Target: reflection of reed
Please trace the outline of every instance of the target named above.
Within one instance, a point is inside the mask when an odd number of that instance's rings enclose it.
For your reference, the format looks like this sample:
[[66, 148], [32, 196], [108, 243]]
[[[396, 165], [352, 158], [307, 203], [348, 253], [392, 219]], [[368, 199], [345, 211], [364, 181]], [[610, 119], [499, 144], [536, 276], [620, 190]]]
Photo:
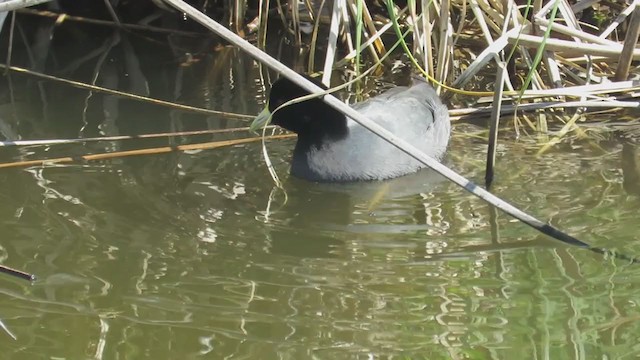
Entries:
[[638, 161], [637, 146], [630, 141], [624, 141], [621, 157], [621, 164], [623, 176], [623, 187], [627, 193], [635, 195], [640, 195], [640, 170], [638, 166]]

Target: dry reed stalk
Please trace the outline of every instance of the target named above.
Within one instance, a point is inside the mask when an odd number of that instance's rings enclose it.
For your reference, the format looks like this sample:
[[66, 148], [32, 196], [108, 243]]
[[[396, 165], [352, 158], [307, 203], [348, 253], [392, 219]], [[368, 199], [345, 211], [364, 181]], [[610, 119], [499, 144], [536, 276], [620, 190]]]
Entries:
[[346, 46], [348, 51], [352, 51], [355, 47], [353, 39], [352, 40], [351, 21], [348, 12], [347, 6], [346, 4], [346, 0], [339, 0], [342, 1], [340, 12], [342, 41]]
[[[388, 22], [385, 24], [365, 42], [360, 46], [363, 48], [371, 45], [375, 41], [379, 41], [380, 37], [393, 27], [393, 22]], [[357, 49], [353, 49], [342, 59], [338, 61], [334, 64], [333, 68], [339, 68], [345, 65], [350, 61], [356, 57]], [[406, 11], [406, 7], [397, 14], [401, 17]], [[387, 52], [382, 56], [388, 56]]]
[[558, 88], [562, 88], [562, 78], [560, 72], [559, 66], [553, 52], [548, 51], [544, 51], [543, 56], [544, 63], [545, 63], [548, 75], [553, 87]]
[[231, 3], [230, 10], [231, 14], [230, 19], [230, 28], [234, 29], [235, 32], [244, 36], [244, 20], [246, 9], [246, 3], [243, 1], [232, 1]]
[[330, 87], [330, 82], [336, 51], [339, 28], [339, 21], [341, 13], [341, 7], [344, 3], [344, 0], [335, 0], [333, 4], [330, 27], [330, 31], [327, 46], [327, 50], [323, 67], [322, 83], [329, 87]]
[[[505, 55], [503, 49], [499, 55], [495, 57], [498, 71], [494, 85], [493, 103], [490, 121], [490, 127], [488, 137], [487, 157], [485, 175], [485, 186], [488, 190], [493, 182], [498, 136], [500, 115], [503, 99], [504, 84], [509, 84], [507, 73], [507, 64], [505, 60]], [[502, 25], [502, 34], [506, 33], [508, 30], [510, 15], [516, 7], [514, 1], [507, 1], [506, 20]], [[514, 17], [514, 24], [518, 19]]]
[[426, 61], [426, 49], [424, 46], [425, 39], [422, 33], [422, 27], [418, 25], [418, 21], [416, 5], [416, 0], [411, 0], [407, 2], [407, 7], [409, 10], [409, 16], [410, 22], [413, 26], [413, 55], [417, 58], [423, 63], [423, 67], [425, 67]]
[[436, 78], [438, 82], [444, 84], [446, 82], [450, 61], [450, 56], [454, 50], [450, 48], [451, 43], [453, 28], [450, 22], [450, 4], [449, 0], [441, 0], [439, 18], [439, 30], [438, 61], [438, 67], [436, 73]]
[[505, 81], [507, 74], [506, 64], [503, 61], [497, 64], [498, 68], [498, 72], [495, 83], [495, 91], [493, 101], [488, 139], [489, 139], [488, 143], [486, 167], [485, 174], [485, 186], [488, 190], [492, 183], [494, 176], [495, 157], [496, 153], [499, 124], [500, 115], [502, 106], [503, 92]]
[[295, 43], [298, 47], [302, 46], [300, 22], [300, 18], [299, 3], [298, 1], [288, 1], [289, 9], [289, 13], [291, 14], [292, 18], [293, 31], [295, 38]]
[[[177, 131], [179, 132], [160, 133], [144, 134], [129, 136], [129, 135], [97, 137], [70, 139], [49, 139], [27, 140], [10, 140], [0, 141], [0, 147], [25, 146], [38, 146], [45, 145], [49, 146], [54, 145], [85, 143], [92, 142], [111, 141], [134, 140], [157, 138], [185, 136], [206, 135], [250, 131], [249, 127], [243, 127], [241, 128], [215, 129], [211, 130]], [[270, 129], [274, 127], [269, 126]]]
[[[367, 6], [365, 0], [356, 0], [362, 7], [362, 22], [367, 29], [363, 29], [363, 34], [365, 38], [365, 43], [361, 44], [361, 48], [367, 48], [371, 55], [372, 61], [377, 62], [379, 61], [379, 55], [384, 55], [386, 52], [384, 45], [380, 39], [378, 38], [372, 41], [366, 42], [370, 37], [377, 32], [377, 30], [374, 25]], [[354, 1], [355, 0], [348, 0], [346, 5], [356, 21], [358, 17], [358, 8]], [[356, 47], [355, 51], [358, 51], [357, 46]]]
[[[553, 87], [558, 88], [562, 88], [562, 81], [560, 72], [558, 64], [556, 60], [555, 53], [548, 50], [543, 51], [543, 60], [546, 66], [547, 73]], [[576, 24], [577, 26], [577, 22], [570, 21], [570, 17], [563, 11], [566, 0], [562, 0], [558, 2], [559, 10], [564, 16], [565, 21], [572, 25]], [[546, 121], [541, 118], [545, 115], [541, 113], [540, 118], [540, 122], [541, 126], [537, 129], [542, 132], [546, 132], [547, 126]], [[546, 25], [548, 30], [555, 29], [555, 26]], [[575, 41], [580, 42], [580, 38], [574, 38]], [[536, 25], [534, 20], [534, 29]], [[541, 17], [536, 17], [537, 20]], [[547, 31], [547, 29], [543, 30]]]
[[[375, 25], [369, 9], [366, 2], [362, 0], [364, 5], [363, 10], [364, 10], [363, 15], [366, 27], [367, 27], [369, 36], [370, 37], [378, 31]], [[372, 40], [374, 45], [377, 52], [380, 56], [384, 56], [387, 51], [385, 46], [383, 42], [378, 38]]]
[[[564, 87], [605, 81], [613, 75], [609, 72], [594, 73], [591, 64], [604, 58], [619, 58], [623, 45], [608, 38], [632, 11], [640, 0], [623, 9], [615, 20], [597, 36], [582, 31], [574, 14], [595, 3], [591, 0], [583, 0], [571, 6], [564, 0], [535, 0], [530, 11], [533, 24], [525, 19], [512, 0], [454, 0], [421, 0], [422, 19], [417, 20], [417, 1], [411, 0], [402, 11], [408, 13], [404, 21], [414, 27], [413, 42], [414, 52], [429, 75], [444, 83], [452, 63], [451, 55], [458, 44], [452, 41], [454, 34], [449, 11], [454, 7], [459, 8], [462, 18], [454, 39], [464, 38], [468, 41], [483, 38], [488, 45], [453, 83], [452, 87], [462, 87], [492, 60], [504, 61], [499, 54], [508, 44], [515, 45], [521, 60], [531, 71], [531, 89], [544, 89], [550, 84], [554, 87]], [[348, 28], [350, 23], [361, 15], [364, 40], [359, 46], [367, 48], [373, 60], [386, 51], [380, 37], [390, 25], [375, 26], [369, 5], [361, 0], [340, 0], [336, 3], [343, 5], [331, 20], [332, 34], [338, 34], [342, 25], [346, 47], [353, 47]], [[289, 2], [286, 12], [290, 17], [296, 42], [301, 42], [300, 21], [307, 16], [313, 20], [315, 38], [321, 22], [321, 12], [315, 14], [311, 2], [305, 1], [307, 10], [303, 10], [298, 2]], [[259, 43], [264, 44], [269, 0], [259, 0], [259, 7]], [[330, 53], [325, 59], [325, 77], [329, 77], [332, 68], [344, 65], [354, 57], [358, 50], [351, 50], [346, 57], [338, 61]], [[539, 71], [530, 56], [529, 50], [545, 45], [544, 65]], [[237, 31], [244, 5], [236, 2], [231, 5], [233, 23]], [[514, 90], [509, 78], [505, 76], [506, 96], [510, 96]], [[549, 13], [556, 7], [563, 20], [549, 18]], [[538, 97], [533, 91], [526, 89], [522, 100]], [[634, 59], [640, 58], [640, 50], [627, 45]], [[278, 10], [284, 22], [286, 18], [283, 3], [278, 0]], [[339, 42], [335, 38], [329, 48], [334, 55], [338, 50]], [[539, 33], [553, 27], [547, 39]], [[465, 17], [468, 4], [474, 19]], [[571, 62], [573, 54], [578, 54], [582, 57]], [[309, 61], [308, 69], [313, 70], [313, 60]], [[583, 69], [579, 69], [577, 64], [587, 64]], [[434, 24], [440, 33], [432, 32]], [[570, 39], [562, 38], [557, 35], [568, 35]], [[439, 68], [434, 70], [434, 58]], [[596, 95], [587, 93], [582, 96]], [[24, 13], [33, 13], [30, 9]], [[104, 22], [113, 26], [113, 22]], [[432, 21], [434, 13], [436, 21]]]
[[[492, 44], [494, 40], [492, 37], [485, 15], [482, 11], [482, 9], [479, 4], [477, 0], [471, 0], [469, 2], [472, 12], [475, 16], [477, 22], [482, 32], [483, 37], [488, 45]], [[496, 27], [497, 31], [500, 29]]]
[[[636, 109], [640, 108], [640, 101], [621, 101], [611, 100], [609, 101], [551, 101], [535, 103], [528, 103], [516, 105], [503, 105], [501, 111], [501, 115], [508, 114], [512, 114], [516, 109], [520, 112], [534, 111], [541, 109], [552, 109], [589, 108], [594, 108], [619, 109], [623, 108]], [[473, 120], [477, 116], [491, 114], [493, 106], [480, 107], [457, 109], [449, 111], [452, 118]]]
[[[581, 74], [577, 74], [572, 71], [574, 69], [578, 69], [580, 67], [574, 67], [572, 69], [564, 63], [560, 62], [559, 66], [563, 70], [562, 73], [566, 76], [565, 83], [573, 86], [586, 84], [588, 81], [592, 81], [596, 83], [601, 83], [605, 78], [594, 76], [590, 73], [587, 80], [587, 76], [581, 76]], [[587, 74], [587, 71], [583, 71], [582, 73]]]
[[[365, 42], [360, 46], [363, 48], [371, 45], [374, 41], [379, 40], [380, 36], [384, 34], [388, 30], [392, 27], [392, 23], [387, 23], [382, 27]], [[355, 58], [357, 53], [357, 49], [354, 49], [348, 53], [344, 58], [336, 62], [335, 63], [334, 68], [339, 68], [343, 66], [347, 63]]]
[[421, 7], [423, 16], [422, 25], [422, 30], [424, 34], [424, 47], [423, 51], [425, 56], [424, 65], [426, 71], [429, 77], [433, 78], [435, 75], [435, 68], [431, 54], [432, 46], [433, 28], [430, 21], [432, 9], [430, 5], [432, 2], [432, 0], [421, 0]]
[[[480, 54], [476, 58], [474, 62], [455, 80], [451, 86], [455, 88], [462, 87], [480, 70], [493, 58], [497, 62], [502, 61], [499, 55], [507, 44], [507, 40], [508, 34], [517, 34], [524, 28], [516, 22], [519, 14], [515, 6], [508, 7], [514, 15], [511, 15], [515, 24], [513, 29], [507, 31], [508, 22], [503, 22], [502, 34], [498, 39], [494, 40], [488, 27], [477, 0], [471, 0], [470, 5], [472, 12], [475, 16], [481, 30], [484, 39], [489, 46]], [[509, 78], [505, 78], [507, 88], [513, 92], [513, 86]], [[529, 54], [524, 54], [527, 59]]]
[[501, 28], [500, 24], [504, 21], [504, 16], [500, 12], [493, 8], [491, 6], [486, 0], [476, 1], [481, 10], [481, 16], [476, 18], [479, 20], [480, 17], [482, 17], [489, 28], [496, 32], [499, 32]]
[[607, 94], [640, 89], [640, 83], [629, 80], [630, 81], [614, 82], [608, 82], [600, 84], [579, 85], [566, 87], [561, 89], [528, 90], [527, 90], [522, 94], [521, 98], [525, 99], [529, 99], [545, 97], [589, 97], [596, 98], [597, 95]]
[[609, 26], [602, 31], [600, 35], [601, 38], [605, 38], [615, 31], [618, 27], [634, 10], [640, 3], [640, 0], [634, 0], [631, 4], [624, 9]]
[[[19, 167], [42, 166], [64, 163], [72, 163], [80, 160], [87, 161], [102, 160], [132, 156], [162, 154], [177, 151], [184, 151], [205, 150], [262, 141], [262, 137], [246, 138], [194, 144], [161, 147], [131, 150], [115, 152], [94, 154], [70, 157], [65, 157], [37, 160], [30, 160], [6, 163], [0, 163], [0, 168], [14, 168]], [[292, 138], [296, 135], [290, 134], [268, 136], [264, 139], [271, 140]]]
[[502, 51], [508, 43], [509, 37], [513, 34], [517, 35], [520, 29], [519, 27], [515, 27], [495, 40], [490, 43], [476, 58], [453, 82], [450, 86], [454, 88], [462, 88], [469, 81], [493, 58], [497, 58], [500, 51]]
[[574, 75], [580, 75], [584, 80], [588, 80], [589, 77], [595, 82], [601, 83], [605, 81], [606, 77], [610, 75], [610, 73], [606, 71], [602, 71], [601, 67], [597, 65], [601, 58], [593, 56], [584, 56], [577, 58], [567, 58], [557, 55], [557, 57], [563, 66], [567, 67], [567, 71], [572, 70], [578, 73]]
[[51, 1], [52, 0], [8, 0], [0, 3], [0, 12], [4, 12], [17, 10]]
[[614, 78], [617, 81], [626, 80], [628, 76], [632, 58], [640, 32], [640, 6], [636, 6], [631, 16], [631, 20], [626, 35], [623, 47]]
[[307, 73], [311, 73], [315, 72], [315, 53], [318, 46], [317, 44], [318, 34], [320, 30], [321, 19], [321, 15], [327, 0], [322, 0], [319, 9], [318, 13], [315, 18], [312, 33], [312, 37], [310, 42], [309, 57], [307, 69]]
[[260, 0], [259, 5], [259, 9], [258, 16], [259, 20], [258, 31], [258, 46], [261, 48], [265, 48], [266, 44], [267, 29], [268, 25], [269, 8], [270, 0]]
[[579, 29], [575, 28], [571, 28], [565, 25], [557, 23], [552, 23], [544, 18], [537, 17], [534, 19], [534, 23], [540, 25], [543, 29], [547, 27], [552, 26], [554, 31], [560, 33], [573, 37], [576, 40], [582, 40], [586, 42], [596, 44], [613, 47], [614, 48], [621, 48], [620, 44], [616, 42], [587, 33]]
[[[501, 34], [503, 35], [507, 33], [510, 27], [516, 28], [520, 28], [522, 21], [522, 15], [521, 15], [517, 5], [514, 0], [507, 0], [507, 14], [506, 19], [508, 20], [504, 22]], [[511, 60], [511, 54], [505, 54], [503, 49], [500, 57], [494, 56], [495, 61], [499, 64], [505, 62], [504, 66], [508, 66], [507, 62]], [[504, 84], [509, 92], [515, 92], [514, 87], [509, 76], [505, 76], [504, 79], [505, 84]], [[517, 48], [517, 52], [521, 50], [520, 48]]]
[[[553, 38], [544, 40], [544, 37], [524, 34], [518, 36], [514, 34], [508, 38], [510, 44], [516, 44], [534, 49], [538, 48], [544, 43], [547, 50], [558, 52], [565, 57], [575, 56], [577, 54], [599, 55], [611, 59], [619, 58], [622, 49], [621, 45], [614, 47], [606, 45], [579, 43], [567, 40]], [[633, 49], [632, 55], [633, 59], [640, 59], [640, 49]]]
[[[522, 96], [521, 101], [531, 101], [545, 96], [560, 99], [568, 95], [580, 97], [580, 101], [567, 104], [574, 107], [580, 104], [591, 106], [612, 106], [617, 105], [635, 107], [635, 103], [624, 105], [619, 102], [599, 102], [589, 101], [605, 93], [616, 91], [630, 91], [635, 88], [636, 84], [619, 82], [609, 88], [593, 86], [578, 89], [571, 81], [578, 85], [585, 85], [593, 81], [600, 83], [612, 77], [611, 72], [599, 73], [593, 71], [592, 62], [605, 58], [619, 58], [623, 47], [619, 42], [606, 39], [606, 36], [595, 36], [583, 31], [580, 27], [575, 15], [575, 6], [573, 10], [565, 0], [535, 1], [533, 5], [533, 24], [521, 16], [520, 12], [507, 1], [500, 2], [493, 0], [472, 0], [469, 4], [476, 21], [476, 35], [482, 36], [488, 45], [453, 82], [451, 86], [461, 88], [493, 59], [499, 62], [499, 54], [508, 44], [515, 45], [525, 65], [531, 69], [537, 68], [529, 55], [530, 50], [545, 46], [544, 66], [541, 70], [548, 76], [549, 80], [544, 82], [538, 70], [530, 70], [532, 87], [521, 92]], [[640, 58], [640, 50], [627, 46], [632, 59]], [[563, 20], [548, 18], [555, 7]], [[557, 91], [537, 90], [545, 88], [547, 82], [556, 88], [562, 88]], [[541, 117], [538, 128], [544, 130], [546, 125]], [[570, 59], [570, 55], [579, 53], [582, 58]], [[572, 39], [560, 38], [557, 34], [568, 35]], [[512, 96], [512, 91], [506, 91], [503, 95]], [[546, 31], [550, 35], [540, 36], [542, 31]], [[461, 2], [457, 2], [453, 6], [462, 7]], [[494, 34], [499, 34], [494, 42]], [[582, 68], [578, 63], [587, 65]], [[611, 33], [611, 27], [605, 31]]]

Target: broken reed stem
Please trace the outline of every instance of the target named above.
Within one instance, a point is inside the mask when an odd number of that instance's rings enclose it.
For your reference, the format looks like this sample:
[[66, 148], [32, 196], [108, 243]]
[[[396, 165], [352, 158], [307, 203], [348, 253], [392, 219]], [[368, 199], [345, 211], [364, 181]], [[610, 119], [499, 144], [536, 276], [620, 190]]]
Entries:
[[[576, 55], [581, 54], [601, 56], [611, 58], [619, 58], [623, 46], [617, 46], [582, 43], [577, 43], [572, 41], [553, 38], [544, 39], [544, 37], [524, 34], [519, 35], [515, 34], [509, 37], [509, 43], [528, 47], [533, 49], [537, 49], [544, 43], [546, 50], [557, 52], [563, 52], [563, 56]], [[631, 49], [633, 59], [640, 59], [640, 49]]]
[[485, 175], [485, 188], [490, 189], [494, 177], [495, 157], [497, 149], [498, 134], [500, 114], [502, 106], [502, 94], [504, 87], [505, 81], [504, 81], [507, 75], [506, 64], [502, 61], [497, 64], [498, 68], [498, 72], [495, 84], [495, 90], [491, 115], [487, 156]]
[[0, 69], [10, 70], [19, 73], [51, 81], [59, 82], [79, 88], [104, 93], [138, 101], [141, 101], [157, 105], [166, 106], [174, 109], [179, 110], [203, 114], [220, 116], [233, 119], [248, 120], [252, 119], [256, 116], [251, 115], [239, 114], [213, 110], [195, 107], [147, 97], [106, 88], [98, 86], [57, 77], [29, 70], [24, 68], [13, 66], [8, 66], [4, 64], [0, 64]]
[[3, 273], [17, 277], [25, 280], [32, 281], [36, 280], [36, 276], [32, 274], [28, 273], [18, 270], [12, 268], [4, 265], [0, 265], [0, 272]]
[[[38, 160], [31, 160], [7, 163], [0, 163], [0, 168], [10, 168], [36, 166], [41, 166], [64, 163], [70, 163], [78, 161], [87, 161], [111, 159], [131, 156], [159, 154], [168, 153], [176, 151], [187, 151], [213, 149], [218, 148], [261, 141], [262, 137], [253, 137], [249, 138], [245, 138], [193, 144], [161, 147], [114, 152], [84, 155], [80, 156], [66, 157]], [[270, 140], [291, 138], [296, 136], [293, 134], [278, 135], [268, 136], [264, 139]]]
[[629, 74], [629, 70], [640, 31], [640, 7], [637, 4], [631, 16], [631, 20], [627, 31], [622, 51], [614, 79], [618, 81], [626, 80]]

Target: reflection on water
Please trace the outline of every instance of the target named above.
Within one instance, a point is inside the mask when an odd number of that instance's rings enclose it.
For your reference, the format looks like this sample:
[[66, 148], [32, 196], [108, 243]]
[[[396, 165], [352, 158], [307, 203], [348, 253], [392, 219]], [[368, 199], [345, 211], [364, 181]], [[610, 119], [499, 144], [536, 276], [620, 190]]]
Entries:
[[[4, 341], [6, 358], [25, 359], [41, 358], [164, 359], [193, 358], [445, 358], [618, 358], [638, 356], [638, 298], [635, 284], [640, 280], [640, 268], [612, 261], [584, 250], [560, 245], [499, 213], [428, 171], [386, 182], [341, 186], [311, 183], [284, 177], [288, 199], [269, 182], [258, 143], [221, 149], [0, 171], [4, 191], [0, 205], [0, 258], [5, 264], [36, 273], [40, 279], [32, 285], [2, 276], [0, 319], [18, 338]], [[640, 254], [637, 241], [637, 151], [631, 142], [571, 140], [542, 157], [535, 157], [536, 148], [504, 139], [505, 152], [499, 154], [495, 192], [579, 238], [597, 246], [617, 248], [628, 254]], [[31, 87], [27, 79], [14, 80], [16, 103], [3, 99], [13, 117], [15, 135], [24, 138], [143, 133], [166, 130], [242, 126], [242, 121], [183, 113], [51, 84]], [[230, 49], [182, 71], [201, 86], [184, 82], [177, 96], [214, 109], [255, 114], [263, 98], [257, 65]], [[164, 140], [2, 149], [1, 162], [165, 145]], [[447, 163], [472, 179], [482, 179], [484, 143], [462, 135], [469, 128], [457, 125]], [[269, 143], [269, 152], [280, 175], [286, 174], [293, 140]], [[156, 69], [146, 72], [153, 96], [158, 83], [173, 84], [173, 78]], [[172, 142], [218, 140], [232, 135], [214, 135]]]
[[637, 147], [632, 141], [623, 141], [622, 148], [621, 165], [623, 176], [623, 187], [629, 194], [640, 195], [640, 169], [638, 165], [639, 154], [638, 153]]
[[[553, 357], [580, 357], [580, 353], [623, 354], [626, 350], [606, 349], [591, 337], [610, 335], [617, 342], [633, 346], [615, 333], [622, 326], [625, 334], [635, 329], [635, 281], [638, 269], [608, 261], [581, 249], [563, 247], [498, 214], [499, 240], [491, 237], [490, 215], [485, 206], [445, 182], [436, 182], [421, 191], [396, 196], [383, 183], [350, 190], [287, 180], [288, 203], [276, 196], [267, 222], [264, 217], [272, 187], [261, 164], [257, 144], [217, 151], [133, 159], [101, 165], [92, 164], [2, 172], [7, 192], [2, 207], [5, 263], [37, 273], [42, 279], [31, 286], [5, 277], [2, 319], [19, 338], [10, 345], [16, 358], [29, 358], [43, 353], [72, 358], [90, 356], [136, 358], [146, 356], [169, 358], [207, 354], [215, 358], [232, 355], [265, 358], [336, 357], [403, 354], [439, 358], [468, 355], [505, 358], [523, 351], [548, 353]], [[535, 212], [555, 220], [576, 235], [593, 243], [638, 251], [632, 241], [638, 200], [625, 195], [615, 151], [584, 167], [568, 167], [561, 178], [552, 165], [522, 153], [513, 145], [515, 159], [506, 154], [501, 164], [521, 174], [498, 185], [497, 190]], [[451, 164], [481, 153], [481, 148], [457, 137], [452, 146]], [[291, 142], [271, 145], [279, 172], [284, 173]], [[166, 170], [167, 164], [189, 163], [189, 182]], [[371, 207], [369, 186], [390, 191]], [[569, 164], [577, 162], [575, 153], [557, 153], [552, 155]], [[480, 174], [477, 166], [463, 166], [465, 173]]]

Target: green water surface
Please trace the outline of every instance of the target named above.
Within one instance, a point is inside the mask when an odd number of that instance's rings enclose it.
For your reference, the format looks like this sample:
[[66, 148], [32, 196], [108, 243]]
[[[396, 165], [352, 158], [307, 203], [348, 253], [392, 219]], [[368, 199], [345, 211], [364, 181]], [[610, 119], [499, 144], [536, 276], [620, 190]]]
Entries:
[[[284, 183], [288, 200], [271, 183], [258, 143], [216, 149], [0, 170], [0, 262], [38, 275], [34, 283], [0, 275], [0, 320], [17, 339], [0, 329], [1, 359], [628, 359], [640, 356], [640, 267], [561, 244], [500, 213], [429, 171], [387, 182], [340, 186], [321, 185], [288, 178], [288, 161], [295, 139], [268, 142], [269, 154]], [[588, 243], [640, 256], [636, 155], [635, 148], [610, 134], [586, 140], [569, 139], [539, 157], [533, 136], [516, 140], [508, 133], [500, 139], [495, 193]], [[1, 116], [4, 138], [26, 139], [139, 134], [165, 131], [246, 126], [247, 122], [216, 116], [196, 115], [14, 75], [10, 82], [4, 78]], [[141, 72], [156, 85], [149, 95], [219, 110], [255, 115], [264, 102], [263, 71], [252, 60], [230, 49], [201, 58], [198, 64], [184, 68], [158, 61]], [[246, 137], [248, 133], [164, 139], [118, 141], [69, 145], [0, 148], [0, 162], [49, 158]], [[457, 123], [446, 164], [475, 181], [482, 182], [486, 145], [482, 138], [469, 135], [483, 128]], [[133, 91], [136, 83], [126, 61], [107, 56], [97, 84]], [[90, 75], [96, 63], [79, 68]]]

